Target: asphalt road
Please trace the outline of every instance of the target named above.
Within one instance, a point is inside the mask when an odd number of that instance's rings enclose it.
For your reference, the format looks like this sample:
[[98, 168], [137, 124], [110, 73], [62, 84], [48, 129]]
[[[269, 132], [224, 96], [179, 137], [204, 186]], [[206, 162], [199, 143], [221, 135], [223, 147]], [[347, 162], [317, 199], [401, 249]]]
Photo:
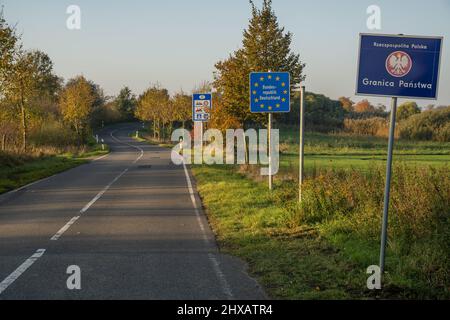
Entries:
[[[247, 275], [245, 266], [240, 260], [220, 254], [195, 189], [195, 183], [187, 168], [172, 164], [170, 150], [137, 142], [127, 136], [137, 128], [130, 125], [121, 125], [104, 131], [101, 135], [110, 146], [112, 152], [105, 157], [55, 176], [15, 192], [0, 196], [0, 300], [33, 299], [94, 299], [187, 300], [208, 299], [266, 299], [265, 295], [255, 280]], [[69, 276], [67, 269], [71, 266], [78, 266], [81, 271], [81, 290], [69, 290], [67, 284]]]

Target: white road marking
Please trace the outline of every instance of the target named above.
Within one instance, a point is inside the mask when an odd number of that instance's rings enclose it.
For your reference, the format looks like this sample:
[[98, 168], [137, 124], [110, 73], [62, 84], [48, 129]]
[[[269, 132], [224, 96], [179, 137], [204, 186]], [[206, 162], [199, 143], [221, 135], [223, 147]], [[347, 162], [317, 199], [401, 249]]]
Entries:
[[[32, 186], [39, 184], [52, 178], [60, 174], [61, 174], [61, 172], [50, 176], [33, 182], [23, 186], [19, 188], [8, 192], [1, 195], [3, 198], [9, 195], [14, 194], [23, 190], [27, 189]], [[111, 155], [109, 154], [107, 154], [93, 160], [91, 161], [94, 162], [95, 162], [103, 159]]]
[[114, 136], [114, 133], [117, 131], [112, 131], [110, 135], [112, 139], [121, 144], [127, 145], [131, 147], [136, 149], [136, 150], [140, 151], [140, 156], [132, 163], [135, 164], [141, 160], [144, 155], [144, 150], [138, 146], [133, 145], [125, 142], [121, 141]]
[[[68, 230], [69, 230], [72, 225], [85, 213], [113, 186], [120, 178], [128, 172], [130, 168], [127, 168], [122, 172], [110, 183], [101, 191], [84, 207], [79, 211], [80, 215], [73, 218], [53, 236], [50, 240], [55, 241], [59, 240], [62, 235]], [[135, 164], [144, 156], [144, 150], [141, 148], [121, 141], [114, 136], [115, 130], [110, 134], [112, 139], [121, 144], [128, 145], [140, 151], [140, 156], [132, 163]], [[110, 154], [106, 155], [107, 156]]]
[[14, 190], [8, 192], [1, 195], [3, 197], [5, 197], [12, 194], [19, 192], [32, 186], [48, 180], [55, 176], [59, 174], [59, 173], [54, 175], [38, 180], [26, 185]]
[[[47, 249], [39, 249], [28, 259], [11, 274], [4, 280], [0, 284], [0, 295], [14, 282], [29, 268], [40, 258], [43, 256]], [[80, 210], [80, 214], [84, 213], [104, 195], [111, 187], [115, 183], [125, 174], [129, 171], [129, 167], [120, 174], [107, 186], [92, 200], [82, 209]], [[72, 218], [69, 222], [54, 235], [50, 240], [55, 241], [59, 239], [81, 216], [81, 215]], [[144, 155], [144, 149], [122, 142], [113, 136], [113, 133], [111, 133], [111, 137], [116, 141], [120, 143], [129, 145], [141, 151], [140, 156], [132, 163], [134, 164], [138, 162]], [[10, 193], [14, 193], [29, 187], [35, 184], [42, 182], [51, 178], [49, 177], [44, 179], [34, 182], [19, 189], [11, 191]], [[110, 155], [110, 153], [99, 158], [94, 160], [95, 161], [102, 159]]]
[[[114, 184], [125, 174], [129, 171], [129, 167], [122, 172], [109, 184], [101, 191], [84, 207], [80, 210], [80, 215], [81, 215], [88, 211], [90, 207], [96, 203], [112, 186]], [[73, 218], [62, 228], [50, 239], [53, 241], [57, 241], [80, 217], [81, 216], [78, 216]]]
[[28, 259], [12, 273], [4, 280], [0, 283], [0, 295], [14, 282], [29, 268], [40, 258], [43, 256], [46, 250], [44, 249], [39, 249]]
[[[186, 177], [187, 182], [190, 195], [201, 231], [202, 231], [203, 240], [204, 240], [206, 244], [209, 244], [209, 240], [206, 234], [205, 227], [200, 214], [195, 196], [195, 192], [194, 192], [191, 179], [185, 163], [183, 157], [183, 166]], [[210, 253], [208, 257], [212, 265], [224, 293], [229, 300], [233, 299], [233, 294], [231, 288], [228, 283], [226, 279], [225, 275], [221, 270], [219, 262], [214, 254]]]
[[52, 241], [56, 241], [72, 226], [80, 217], [81, 216], [77, 216], [73, 218], [62, 228], [51, 238]]
[[93, 162], [95, 162], [103, 159], [109, 156], [110, 155], [108, 152], [108, 154], [101, 156], [93, 160]]

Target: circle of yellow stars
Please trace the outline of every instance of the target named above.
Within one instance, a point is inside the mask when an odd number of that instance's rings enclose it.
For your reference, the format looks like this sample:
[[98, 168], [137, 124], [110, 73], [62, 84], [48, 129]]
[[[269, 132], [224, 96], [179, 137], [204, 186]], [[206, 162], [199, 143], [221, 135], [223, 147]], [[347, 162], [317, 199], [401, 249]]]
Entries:
[[[261, 109], [265, 109], [267, 107], [268, 110], [271, 111], [274, 109], [274, 106], [270, 105], [267, 106], [263, 103], [261, 103], [260, 106]], [[260, 83], [256, 81], [253, 85], [256, 89], [260, 87]], [[260, 80], [260, 82], [264, 82], [266, 80], [264, 76], [261, 76], [259, 80]], [[288, 84], [285, 83], [285, 82], [281, 82], [281, 87], [285, 88]], [[275, 109], [279, 109], [281, 106], [278, 102], [276, 105], [275, 103]], [[273, 76], [268, 74], [267, 79], [272, 81], [273, 77]], [[282, 79], [278, 76], [276, 76], [275, 79], [278, 83]], [[284, 89], [283, 92], [284, 95], [286, 95], [290, 92], [286, 89]], [[257, 94], [257, 90], [253, 89], [252, 90], [252, 94], [255, 95]], [[254, 103], [258, 103], [260, 102], [258, 98], [254, 98]], [[287, 99], [284, 97], [280, 100], [285, 103]]]

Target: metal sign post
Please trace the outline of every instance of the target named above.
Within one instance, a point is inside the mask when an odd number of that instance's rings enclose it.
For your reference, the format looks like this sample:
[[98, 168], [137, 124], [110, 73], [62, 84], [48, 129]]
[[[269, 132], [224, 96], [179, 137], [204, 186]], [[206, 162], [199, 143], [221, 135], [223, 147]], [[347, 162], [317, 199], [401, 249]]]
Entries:
[[384, 198], [384, 205], [381, 236], [380, 265], [381, 276], [384, 276], [388, 234], [388, 224], [392, 170], [393, 152], [395, 140], [395, 132], [397, 105], [398, 98], [412, 98], [436, 100], [438, 95], [440, 64], [442, 51], [443, 37], [406, 36], [400, 35], [360, 34], [360, 43], [356, 95], [386, 96], [392, 98], [387, 166], [386, 173], [386, 182]]
[[273, 188], [273, 183], [272, 166], [273, 168], [272, 159], [272, 115], [273, 114], [269, 113], [268, 118], [268, 137], [269, 165], [269, 190], [272, 190]]
[[390, 124], [388, 154], [386, 174], [386, 182], [384, 198], [384, 205], [383, 218], [381, 239], [380, 260], [380, 265], [381, 275], [383, 276], [385, 268], [385, 261], [387, 241], [388, 219], [390, 200], [391, 179], [392, 169], [393, 151], [395, 139], [396, 114], [397, 112], [397, 98], [393, 96], [392, 101]]
[[269, 189], [273, 190], [273, 172], [272, 143], [273, 141], [272, 136], [273, 114], [276, 113], [286, 113], [290, 112], [290, 74], [287, 72], [255, 72], [250, 74], [250, 108], [252, 113], [268, 113], [268, 122], [269, 166]]
[[306, 92], [305, 90], [305, 86], [301, 86], [300, 97], [300, 135], [299, 146], [300, 144], [299, 151], [299, 202], [302, 202], [302, 188], [304, 181], [305, 174], [304, 173], [304, 135], [305, 127], [304, 129], [305, 123], [305, 96]]

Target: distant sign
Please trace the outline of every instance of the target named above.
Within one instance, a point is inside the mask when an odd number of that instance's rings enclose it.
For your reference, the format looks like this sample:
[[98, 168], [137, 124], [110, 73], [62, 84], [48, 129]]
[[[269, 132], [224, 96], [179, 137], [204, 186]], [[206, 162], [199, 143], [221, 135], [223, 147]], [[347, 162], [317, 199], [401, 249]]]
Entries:
[[210, 93], [206, 94], [194, 94], [193, 97], [193, 121], [196, 122], [205, 122], [209, 121], [211, 117], [212, 103], [212, 95], [213, 94]]
[[285, 113], [290, 112], [290, 74], [286, 72], [275, 72], [259, 73], [250, 73], [250, 107], [252, 113]]
[[437, 99], [441, 53], [443, 37], [425, 37], [369, 34], [360, 34], [360, 41], [359, 65], [356, 95], [367, 95], [429, 99]]

